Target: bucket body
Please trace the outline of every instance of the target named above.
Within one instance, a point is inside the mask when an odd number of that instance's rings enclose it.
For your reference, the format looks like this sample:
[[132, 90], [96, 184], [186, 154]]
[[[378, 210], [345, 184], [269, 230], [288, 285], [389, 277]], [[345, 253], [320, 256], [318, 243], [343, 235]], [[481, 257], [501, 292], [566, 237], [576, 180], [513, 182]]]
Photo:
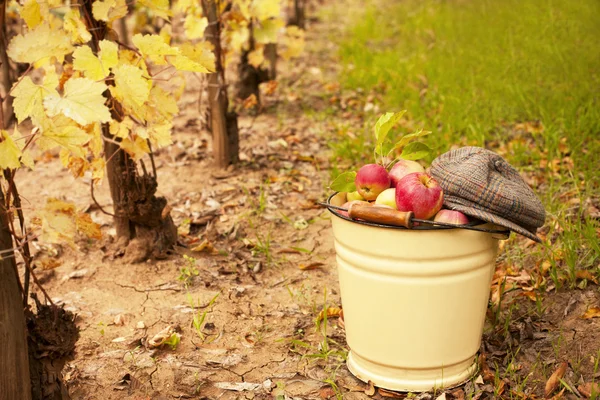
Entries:
[[417, 229], [413, 230], [381, 227], [349, 221], [333, 214], [332, 221], [347, 342], [350, 348], [347, 364], [350, 371], [364, 382], [372, 381], [375, 386], [398, 391], [423, 391], [457, 385], [470, 378], [477, 368], [476, 355], [480, 346], [497, 251], [497, 241], [489, 233], [460, 229]]

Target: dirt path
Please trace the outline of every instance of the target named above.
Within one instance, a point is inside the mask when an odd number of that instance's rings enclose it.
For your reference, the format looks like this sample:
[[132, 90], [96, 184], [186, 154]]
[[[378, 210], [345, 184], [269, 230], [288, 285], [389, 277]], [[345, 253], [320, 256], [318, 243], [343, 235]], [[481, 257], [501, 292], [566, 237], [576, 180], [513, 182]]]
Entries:
[[[62, 197], [89, 211], [95, 221], [103, 224], [104, 239], [101, 243], [78, 242], [78, 251], [36, 244], [37, 260], [55, 256], [63, 265], [40, 275], [52, 297], [76, 313], [81, 334], [75, 359], [65, 368], [66, 377], [73, 399], [272, 398], [334, 398], [341, 393], [348, 399], [368, 398], [364, 386], [350, 375], [340, 357], [345, 345], [343, 328], [335, 317], [329, 320], [327, 339], [315, 329], [317, 317], [325, 305], [338, 308], [340, 304], [332, 236], [327, 213], [313, 203], [324, 198], [329, 177], [327, 142], [340, 122], [361, 130], [364, 103], [373, 101], [364, 94], [342, 94], [336, 82], [335, 46], [328, 38], [336, 34], [334, 25], [315, 22], [307, 32], [307, 50], [301, 62], [280, 65], [279, 89], [264, 98], [265, 111], [256, 118], [247, 114], [240, 118], [241, 164], [225, 172], [211, 168], [210, 135], [201, 130], [198, 103], [199, 81], [192, 77], [180, 103], [181, 113], [176, 122], [174, 145], [156, 154], [160, 192], [167, 197], [183, 243], [169, 259], [129, 265], [115, 252], [111, 240], [114, 230], [110, 217], [102, 213], [89, 197], [89, 180], [72, 178], [56, 158], [49, 157], [32, 172], [23, 172], [17, 177], [24, 197], [35, 210], [48, 196]], [[599, 304], [598, 290], [588, 289], [571, 293], [549, 294], [536, 314], [535, 305], [525, 298], [504, 300], [502, 312], [506, 327], [486, 336], [484, 347], [490, 366], [504, 376], [510, 368], [516, 377], [503, 385], [503, 393], [542, 393], [545, 381], [560, 360], [576, 361], [590, 378], [600, 339], [596, 323], [578, 318], [591, 304]], [[171, 325], [182, 337], [176, 348], [149, 349], [149, 339]], [[95, 193], [100, 204], [110, 210], [107, 182]], [[471, 386], [491, 399], [495, 384]], [[510, 362], [515, 346], [525, 348]], [[520, 387], [529, 370], [536, 372]], [[461, 399], [459, 391], [448, 397]]]
[[[326, 122], [318, 123], [304, 114], [303, 109], [317, 110], [327, 81], [336, 71], [316, 67], [336, 64], [327, 58], [335, 53], [331, 43], [319, 44], [317, 38], [330, 34], [321, 23], [313, 24], [307, 37], [308, 49], [303, 62], [281, 66], [280, 88], [264, 98], [265, 111], [257, 117], [246, 115], [240, 118], [242, 164], [225, 172], [211, 168], [210, 135], [200, 129], [198, 103], [199, 81], [191, 77], [179, 107], [183, 110], [176, 122], [173, 146], [157, 154], [159, 191], [168, 198], [184, 247], [167, 260], [128, 265], [124, 263], [111, 245], [113, 230], [110, 217], [102, 213], [89, 197], [89, 181], [72, 178], [56, 158], [49, 158], [35, 170], [18, 177], [23, 195], [35, 209], [47, 196], [62, 197], [89, 211], [95, 221], [102, 223], [105, 237], [102, 243], [80, 242], [78, 251], [64, 248], [38, 246], [38, 259], [57, 255], [63, 266], [40, 275], [54, 300], [76, 313], [81, 333], [76, 357], [64, 371], [73, 399], [262, 398], [278, 394], [304, 398], [333, 396], [334, 392], [326, 378], [347, 379], [349, 385], [359, 387], [343, 368], [334, 376], [334, 371], [341, 364], [330, 357], [326, 362], [310, 361], [301, 354], [318, 352], [322, 336], [315, 332], [315, 320], [325, 301], [332, 306], [340, 306], [328, 214], [313, 203], [323, 198], [327, 178]], [[177, 348], [150, 349], [147, 341], [169, 325], [182, 335]], [[106, 181], [96, 194], [99, 204], [111, 211]], [[343, 344], [343, 332], [332, 318], [327, 335]], [[198, 322], [207, 311], [199, 331], [193, 325], [194, 316]], [[203, 243], [209, 245], [199, 252], [190, 250]]]

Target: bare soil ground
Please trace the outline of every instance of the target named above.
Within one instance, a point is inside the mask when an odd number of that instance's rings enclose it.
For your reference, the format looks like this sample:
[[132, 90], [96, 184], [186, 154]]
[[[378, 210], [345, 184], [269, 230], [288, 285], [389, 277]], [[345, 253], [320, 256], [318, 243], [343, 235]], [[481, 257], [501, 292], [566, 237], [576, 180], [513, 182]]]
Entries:
[[[361, 130], [367, 94], [344, 94], [336, 83], [335, 45], [326, 39], [334, 33], [335, 25], [314, 21], [307, 33], [307, 50], [302, 61], [280, 66], [280, 87], [272, 94], [263, 96], [264, 111], [259, 116], [241, 115], [241, 163], [225, 172], [211, 168], [211, 138], [201, 127], [198, 105], [199, 81], [191, 77], [180, 103], [181, 113], [176, 122], [174, 145], [156, 154], [160, 193], [167, 197], [181, 234], [179, 246], [170, 258], [127, 265], [112, 240], [114, 233], [111, 217], [103, 213], [90, 198], [89, 181], [72, 178], [56, 157], [47, 156], [33, 172], [20, 172], [17, 178], [23, 196], [33, 209], [40, 207], [48, 196], [73, 201], [103, 226], [104, 239], [99, 242], [80, 241], [77, 249], [50, 247], [37, 242], [37, 261], [47, 257], [58, 259], [62, 266], [38, 274], [53, 299], [75, 313], [80, 333], [76, 356], [63, 372], [73, 399], [272, 398], [375, 398], [407, 396], [384, 391], [370, 392], [368, 386], [352, 377], [336, 351], [345, 349], [343, 324], [330, 317], [327, 332], [331, 352], [328, 358], [302, 355], [324, 355], [323, 336], [314, 326], [322, 307], [341, 307], [329, 214], [313, 203], [325, 199], [329, 177], [327, 142], [335, 137], [336, 120], [345, 120]], [[482, 351], [487, 357], [480, 380], [446, 393], [449, 398], [542, 397], [546, 381], [562, 360], [571, 363], [563, 380], [573, 388], [599, 378], [597, 368], [600, 345], [599, 319], [580, 319], [583, 312], [600, 301], [597, 285], [585, 289], [546, 294], [540, 306], [517, 293], [504, 299], [498, 325], [487, 329]], [[182, 335], [175, 350], [164, 344], [160, 349], [149, 349], [148, 341], [169, 325]], [[107, 183], [95, 191], [98, 202], [107, 211], [111, 211]], [[331, 119], [314, 118], [315, 111], [334, 109]], [[206, 312], [200, 331], [193, 326], [194, 315], [198, 319]], [[576, 396], [563, 390], [565, 398]]]

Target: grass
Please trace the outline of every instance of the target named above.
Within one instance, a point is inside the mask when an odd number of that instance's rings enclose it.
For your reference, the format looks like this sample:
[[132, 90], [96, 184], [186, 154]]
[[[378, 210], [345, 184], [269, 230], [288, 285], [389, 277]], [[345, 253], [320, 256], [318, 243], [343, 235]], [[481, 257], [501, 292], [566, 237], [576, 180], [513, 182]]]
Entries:
[[[193, 316], [192, 321], [192, 325], [198, 336], [203, 342], [206, 340], [206, 336], [203, 331], [207, 316], [209, 312], [212, 312], [214, 304], [221, 293], [219, 292], [211, 299], [206, 307], [200, 305], [200, 301], [198, 298], [198, 303], [199, 304], [195, 305], [193, 298], [188, 291], [187, 297], [191, 307], [195, 310]], [[197, 308], [208, 308], [202, 312]]]
[[[600, 35], [600, 3], [594, 0], [569, 1], [563, 0], [508, 0], [500, 2], [489, 0], [408, 0], [395, 2], [379, 2], [366, 8], [339, 41], [343, 68], [343, 89], [373, 93], [380, 99], [382, 112], [408, 109], [408, 119], [402, 124], [404, 132], [420, 127], [433, 132], [426, 141], [440, 154], [457, 145], [477, 145], [497, 151], [531, 180], [533, 189], [542, 199], [548, 214], [545, 230], [546, 244], [525, 251], [537, 260], [551, 260], [550, 277], [557, 288], [574, 288], [577, 283], [577, 271], [589, 270], [600, 278], [600, 223], [585, 212], [591, 198], [597, 202], [600, 189], [600, 139], [600, 53], [596, 48]], [[335, 173], [349, 165], [360, 165], [372, 161], [372, 127], [379, 114], [367, 114], [365, 127], [361, 132], [341, 122], [331, 141], [333, 152], [332, 169]], [[517, 239], [513, 236], [504, 250], [519, 253]]]

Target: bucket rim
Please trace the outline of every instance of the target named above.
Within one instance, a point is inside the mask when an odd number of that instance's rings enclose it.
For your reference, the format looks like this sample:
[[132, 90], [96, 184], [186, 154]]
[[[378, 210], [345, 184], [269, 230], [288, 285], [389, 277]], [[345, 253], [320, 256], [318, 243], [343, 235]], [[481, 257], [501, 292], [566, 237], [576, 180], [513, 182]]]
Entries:
[[[400, 226], [385, 225], [373, 222], [353, 219], [347, 216], [342, 215], [335, 210], [327, 206], [329, 212], [338, 217], [347, 221], [367, 226], [369, 226], [390, 229], [396, 229], [410, 231], [416, 231], [420, 230], [424, 231], [439, 230], [443, 230], [466, 229], [459, 226], [456, 227], [427, 225], [422, 225], [416, 226], [410, 229]], [[477, 227], [488, 223], [471, 217], [469, 217], [472, 221], [464, 225], [467, 230], [473, 230], [468, 228]], [[502, 235], [510, 235], [510, 230], [498, 230], [488, 229], [483, 232]], [[327, 198], [327, 204], [331, 206], [331, 199], [340, 192], [336, 191]], [[473, 229], [478, 230], [480, 229]]]

